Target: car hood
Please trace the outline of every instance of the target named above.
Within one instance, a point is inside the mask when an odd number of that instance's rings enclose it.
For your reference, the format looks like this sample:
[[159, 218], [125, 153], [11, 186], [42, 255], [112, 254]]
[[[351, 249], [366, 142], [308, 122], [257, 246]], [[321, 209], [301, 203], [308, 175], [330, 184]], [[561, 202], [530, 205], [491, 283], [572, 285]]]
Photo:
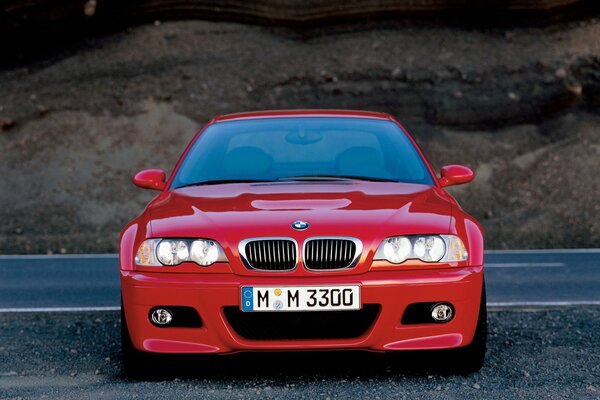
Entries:
[[[154, 201], [150, 209], [151, 216], [150, 227], [152, 237], [203, 237], [231, 243], [250, 237], [285, 236], [301, 239], [307, 236], [350, 236], [364, 239], [370, 237], [374, 238], [405, 234], [448, 233], [451, 219], [452, 199], [442, 189], [420, 184], [350, 181], [325, 182], [240, 183], [190, 187], [177, 189], [163, 193]], [[311, 225], [304, 231], [294, 231], [290, 225], [297, 220], [303, 220]]]

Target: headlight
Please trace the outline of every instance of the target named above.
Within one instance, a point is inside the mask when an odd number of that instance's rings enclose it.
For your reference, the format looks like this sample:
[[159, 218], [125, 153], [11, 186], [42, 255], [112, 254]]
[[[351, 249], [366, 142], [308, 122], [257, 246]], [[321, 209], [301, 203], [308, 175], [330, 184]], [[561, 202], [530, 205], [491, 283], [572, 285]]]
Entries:
[[410, 240], [406, 237], [394, 237], [385, 240], [380, 247], [383, 246], [383, 258], [384, 258], [393, 263], [400, 263], [406, 260], [411, 255], [412, 251], [412, 245]]
[[222, 250], [218, 244], [214, 241], [202, 240], [197, 240], [192, 243], [190, 257], [192, 261], [196, 262], [200, 265], [207, 266], [212, 264], [218, 260], [220, 255], [223, 254], [223, 258], [225, 258]]
[[216, 262], [226, 262], [227, 259], [221, 246], [216, 241], [205, 239], [198, 239], [194, 240], [186, 239], [148, 239], [141, 244], [136, 254], [135, 261], [137, 265], [148, 266], [174, 266], [189, 261], [194, 262], [202, 266], [209, 266]]
[[189, 258], [189, 252], [187, 242], [180, 240], [175, 241], [171, 240], [163, 240], [159, 242], [156, 252], [157, 256], [160, 263], [164, 265], [177, 265], [184, 261], [187, 261]]
[[415, 257], [423, 261], [432, 262], [436, 262], [440, 260], [444, 255], [446, 250], [446, 246], [444, 242], [440, 237], [434, 236], [429, 236], [425, 237], [419, 237], [414, 241], [413, 246], [413, 253]]
[[410, 259], [418, 259], [425, 262], [451, 262], [464, 261], [468, 259], [468, 253], [462, 241], [459, 237], [452, 235], [420, 235], [416, 236], [405, 236], [391, 237], [384, 240], [379, 247], [375, 255], [375, 260], [386, 260], [391, 263], [398, 264]]

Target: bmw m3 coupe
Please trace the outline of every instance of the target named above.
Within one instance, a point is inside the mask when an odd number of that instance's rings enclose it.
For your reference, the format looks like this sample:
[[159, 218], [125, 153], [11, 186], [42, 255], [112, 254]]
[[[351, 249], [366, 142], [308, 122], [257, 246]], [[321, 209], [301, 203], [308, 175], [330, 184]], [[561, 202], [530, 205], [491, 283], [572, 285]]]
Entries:
[[452, 349], [457, 372], [476, 372], [483, 364], [486, 346], [486, 311], [482, 230], [478, 222], [464, 212], [444, 187], [470, 182], [475, 174], [465, 166], [448, 165], [437, 176], [410, 134], [390, 115], [372, 112], [329, 110], [299, 110], [243, 113], [215, 117], [193, 138], [168, 178], [162, 170], [152, 169], [139, 172], [132, 181], [139, 187], [160, 191], [144, 211], [123, 229], [120, 241], [120, 265], [123, 362], [126, 371], [135, 371], [151, 353], [225, 354], [243, 351], [281, 351], [351, 349], [386, 352]]

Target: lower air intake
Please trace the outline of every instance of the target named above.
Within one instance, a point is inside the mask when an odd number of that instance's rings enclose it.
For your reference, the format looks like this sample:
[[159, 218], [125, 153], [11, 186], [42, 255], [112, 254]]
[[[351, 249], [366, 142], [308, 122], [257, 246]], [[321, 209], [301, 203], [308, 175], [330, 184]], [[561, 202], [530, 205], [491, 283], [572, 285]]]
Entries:
[[314, 339], [347, 339], [359, 337], [368, 331], [375, 321], [380, 311], [380, 306], [375, 304], [365, 304], [361, 310], [294, 312], [244, 312], [235, 306], [229, 306], [224, 309], [225, 316], [229, 324], [239, 336], [251, 340], [291, 340]]

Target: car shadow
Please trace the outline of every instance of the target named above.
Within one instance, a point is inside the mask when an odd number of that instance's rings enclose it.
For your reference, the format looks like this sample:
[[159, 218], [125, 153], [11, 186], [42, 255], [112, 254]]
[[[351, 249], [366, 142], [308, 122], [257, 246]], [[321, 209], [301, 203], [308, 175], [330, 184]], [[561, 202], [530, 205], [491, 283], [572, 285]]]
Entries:
[[344, 379], [353, 380], [402, 376], [417, 377], [426, 377], [430, 375], [453, 375], [448, 363], [449, 352], [407, 351], [396, 353], [378, 353], [363, 351], [304, 351], [302, 352], [267, 352], [241, 353], [229, 355], [154, 355], [145, 372], [135, 376], [125, 375], [122, 371], [120, 378], [126, 380], [169, 380], [173, 379], [188, 380], [207, 379], [211, 380], [244, 381], [251, 379], [267, 379], [288, 383], [295, 380], [317, 379]]

